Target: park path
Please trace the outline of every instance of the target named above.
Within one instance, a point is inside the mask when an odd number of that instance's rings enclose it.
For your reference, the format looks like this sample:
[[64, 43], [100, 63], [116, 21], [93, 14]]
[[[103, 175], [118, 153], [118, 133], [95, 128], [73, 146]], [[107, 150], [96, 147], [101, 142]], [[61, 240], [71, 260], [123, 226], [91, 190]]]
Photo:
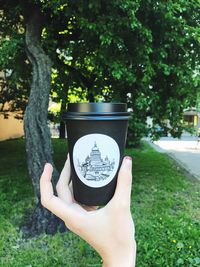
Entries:
[[169, 137], [163, 137], [159, 139], [159, 140], [152, 143], [149, 139], [146, 139], [148, 143], [158, 151], [161, 153], [166, 153], [176, 161], [193, 176], [198, 179], [200, 180], [200, 142], [197, 142], [197, 137], [193, 136], [189, 136], [185, 135], [180, 139]]

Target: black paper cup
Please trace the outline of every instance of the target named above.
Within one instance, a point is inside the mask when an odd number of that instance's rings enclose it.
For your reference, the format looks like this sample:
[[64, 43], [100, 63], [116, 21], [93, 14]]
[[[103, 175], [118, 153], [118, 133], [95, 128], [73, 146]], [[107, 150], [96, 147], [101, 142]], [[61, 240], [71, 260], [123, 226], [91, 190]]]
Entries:
[[90, 206], [105, 205], [112, 197], [115, 191], [118, 171], [123, 158], [126, 140], [129, 114], [125, 103], [69, 103], [67, 111], [63, 113], [62, 117], [66, 124], [67, 128], [68, 145], [72, 171], [72, 180], [74, 197], [77, 202]]

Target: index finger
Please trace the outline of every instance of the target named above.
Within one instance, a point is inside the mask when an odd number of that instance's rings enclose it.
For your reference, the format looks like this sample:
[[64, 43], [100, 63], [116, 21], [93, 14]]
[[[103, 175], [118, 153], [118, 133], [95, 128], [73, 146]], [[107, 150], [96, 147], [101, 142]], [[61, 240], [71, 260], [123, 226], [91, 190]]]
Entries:
[[57, 192], [59, 197], [60, 198], [66, 202], [68, 203], [72, 203], [73, 200], [69, 185], [69, 183], [71, 175], [71, 169], [70, 165], [69, 154], [68, 156], [62, 171], [57, 184], [56, 187]]
[[58, 197], [55, 196], [53, 192], [53, 187], [51, 181], [52, 173], [54, 168], [50, 165], [52, 164], [47, 163], [44, 168], [40, 181], [40, 185], [41, 201], [42, 205], [61, 219], [66, 223], [68, 227], [69, 227], [75, 223], [73, 222], [81, 221], [81, 214], [79, 214], [75, 209], [74, 210], [72, 205], [69, 205]]

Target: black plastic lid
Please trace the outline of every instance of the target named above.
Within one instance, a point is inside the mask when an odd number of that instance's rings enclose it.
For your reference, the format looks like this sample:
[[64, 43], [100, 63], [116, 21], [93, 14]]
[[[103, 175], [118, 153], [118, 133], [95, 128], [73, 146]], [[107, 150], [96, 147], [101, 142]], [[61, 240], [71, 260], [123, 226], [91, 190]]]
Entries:
[[68, 106], [68, 112], [72, 112], [89, 113], [102, 113], [119, 112], [126, 112], [127, 110], [127, 105], [124, 103], [102, 103], [96, 102], [98, 103], [69, 103]]
[[112, 120], [112, 119], [116, 120], [121, 119], [128, 119], [130, 115], [127, 111], [127, 105], [124, 103], [102, 103], [96, 102], [98, 103], [69, 103], [68, 106], [68, 110], [62, 114], [62, 118], [65, 120], [83, 120], [87, 119], [88, 120], [93, 119], [98, 120], [102, 119], [102, 117], [107, 120]]

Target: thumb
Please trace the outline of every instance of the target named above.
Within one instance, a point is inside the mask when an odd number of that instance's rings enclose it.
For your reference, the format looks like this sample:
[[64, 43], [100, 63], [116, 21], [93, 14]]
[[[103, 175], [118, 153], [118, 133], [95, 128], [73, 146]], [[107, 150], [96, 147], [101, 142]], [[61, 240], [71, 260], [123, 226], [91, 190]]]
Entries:
[[114, 196], [115, 201], [117, 201], [121, 206], [121, 204], [129, 207], [130, 205], [130, 201], [132, 182], [132, 158], [128, 156], [125, 156], [123, 160], [119, 171], [117, 180], [117, 184]]

